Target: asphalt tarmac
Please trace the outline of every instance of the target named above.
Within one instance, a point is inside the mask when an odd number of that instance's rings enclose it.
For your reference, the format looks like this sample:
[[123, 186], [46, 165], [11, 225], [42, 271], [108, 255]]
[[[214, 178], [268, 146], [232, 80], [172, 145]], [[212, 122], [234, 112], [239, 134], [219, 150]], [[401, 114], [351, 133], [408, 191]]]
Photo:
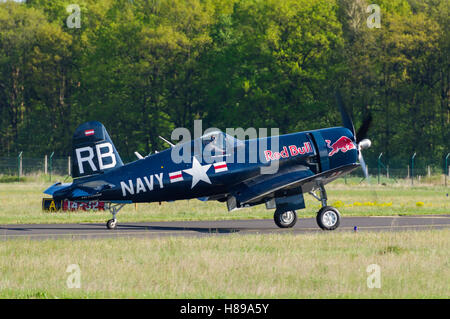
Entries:
[[[213, 236], [231, 234], [252, 234], [285, 233], [300, 234], [310, 232], [324, 232], [318, 227], [314, 218], [299, 218], [297, 224], [291, 229], [280, 229], [275, 225], [273, 220], [231, 220], [207, 221], [150, 222], [121, 223], [119, 218], [117, 228], [113, 230], [107, 230], [106, 224], [96, 223], [64, 224], [30, 224], [0, 225], [0, 240], [7, 240], [19, 238], [36, 239], [49, 239], [68, 238], [79, 239], [117, 237], [147, 237], [152, 238], [166, 236]], [[405, 216], [383, 217], [342, 217], [340, 226], [336, 231], [356, 231], [360, 232], [373, 231], [396, 231], [442, 229], [450, 227], [450, 215], [435, 215], [433, 216]]]

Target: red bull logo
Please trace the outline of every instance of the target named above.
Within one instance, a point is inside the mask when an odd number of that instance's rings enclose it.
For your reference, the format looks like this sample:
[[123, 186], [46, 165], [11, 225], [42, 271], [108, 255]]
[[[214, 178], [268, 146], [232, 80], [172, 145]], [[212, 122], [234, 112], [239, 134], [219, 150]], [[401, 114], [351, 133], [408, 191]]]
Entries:
[[344, 153], [350, 150], [355, 149], [356, 149], [356, 147], [353, 141], [349, 138], [345, 136], [342, 136], [334, 143], [332, 145], [330, 140], [325, 140], [326, 143], [328, 148], [332, 149], [332, 150], [329, 154], [329, 156], [332, 156], [340, 151]]

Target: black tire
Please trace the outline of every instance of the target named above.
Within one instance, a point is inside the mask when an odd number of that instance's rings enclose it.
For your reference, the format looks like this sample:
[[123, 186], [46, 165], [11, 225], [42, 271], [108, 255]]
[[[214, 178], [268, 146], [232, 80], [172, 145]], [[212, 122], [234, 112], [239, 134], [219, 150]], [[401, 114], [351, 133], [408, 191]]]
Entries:
[[333, 230], [339, 227], [340, 223], [340, 215], [339, 211], [335, 208], [330, 206], [326, 206], [321, 208], [317, 214], [316, 219], [318, 225], [321, 229], [326, 230]]
[[274, 220], [276, 225], [281, 228], [290, 228], [294, 226], [296, 224], [297, 220], [297, 215], [295, 210], [287, 211], [280, 211], [276, 210], [274, 214]]
[[106, 223], [107, 228], [110, 229], [115, 229], [117, 226], [117, 220], [111, 219]]

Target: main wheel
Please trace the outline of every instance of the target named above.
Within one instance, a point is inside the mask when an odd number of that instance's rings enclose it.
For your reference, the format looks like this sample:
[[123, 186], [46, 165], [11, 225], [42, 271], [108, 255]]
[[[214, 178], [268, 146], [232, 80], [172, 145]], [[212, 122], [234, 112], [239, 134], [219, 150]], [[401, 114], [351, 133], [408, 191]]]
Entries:
[[324, 230], [333, 230], [337, 228], [339, 226], [340, 222], [340, 215], [339, 211], [335, 208], [330, 206], [326, 206], [321, 208], [317, 214], [316, 220], [319, 227]]
[[276, 225], [281, 228], [290, 228], [294, 226], [296, 224], [297, 220], [297, 215], [295, 211], [296, 210], [288, 211], [280, 211], [276, 210], [274, 214], [274, 220]]
[[108, 221], [106, 225], [108, 229], [115, 229], [117, 225], [117, 220], [115, 219], [112, 219], [108, 220]]

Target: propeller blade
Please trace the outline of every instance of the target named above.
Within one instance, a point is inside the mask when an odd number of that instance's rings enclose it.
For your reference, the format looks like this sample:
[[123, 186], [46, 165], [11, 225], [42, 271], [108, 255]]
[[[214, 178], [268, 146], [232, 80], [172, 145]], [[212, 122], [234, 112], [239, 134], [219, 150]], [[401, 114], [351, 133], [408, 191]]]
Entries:
[[362, 154], [361, 150], [359, 150], [358, 159], [361, 165], [362, 169], [364, 173], [365, 178], [368, 179], [369, 177], [367, 167]]
[[367, 134], [372, 122], [372, 116], [370, 112], [367, 117], [364, 120], [361, 126], [356, 134], [356, 142], [358, 143], [364, 139], [366, 138]]
[[365, 178], [369, 181], [368, 169], [363, 157], [362, 152], [363, 149], [368, 149], [371, 145], [371, 141], [367, 139], [364, 139], [366, 136], [372, 121], [371, 113], [365, 118], [362, 125], [359, 130], [357, 134], [355, 134], [355, 130], [352, 119], [347, 111], [345, 106], [341, 95], [339, 90], [337, 90], [335, 95], [341, 114], [344, 127], [350, 130], [354, 137], [357, 144], [358, 150], [358, 159], [364, 173]]
[[351, 132], [354, 137], [355, 135], [355, 131], [353, 123], [351, 118], [346, 109], [341, 95], [338, 89], [336, 92], [336, 97], [337, 103], [339, 107], [341, 114], [342, 120], [344, 127], [348, 128]]

